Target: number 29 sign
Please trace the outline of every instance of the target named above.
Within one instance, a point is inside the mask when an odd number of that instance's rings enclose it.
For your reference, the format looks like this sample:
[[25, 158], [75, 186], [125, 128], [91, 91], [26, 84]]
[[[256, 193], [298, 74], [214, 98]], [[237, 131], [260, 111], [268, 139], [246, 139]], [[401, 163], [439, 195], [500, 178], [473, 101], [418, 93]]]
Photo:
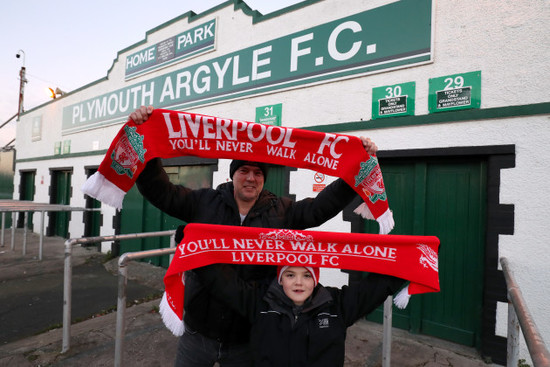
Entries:
[[429, 113], [453, 110], [480, 108], [481, 90], [481, 71], [450, 75], [436, 78], [429, 79]]

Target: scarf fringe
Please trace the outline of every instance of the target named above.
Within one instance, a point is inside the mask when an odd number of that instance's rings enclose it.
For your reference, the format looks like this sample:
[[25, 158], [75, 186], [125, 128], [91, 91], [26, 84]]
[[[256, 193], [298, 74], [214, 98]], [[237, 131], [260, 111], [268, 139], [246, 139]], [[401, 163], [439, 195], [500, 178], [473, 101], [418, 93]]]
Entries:
[[402, 309], [406, 308], [408, 304], [409, 300], [411, 296], [409, 293], [409, 287], [407, 284], [394, 298], [394, 303], [397, 308]]
[[[379, 234], [389, 234], [394, 227], [395, 224], [392, 211], [389, 208], [376, 220], [379, 224]], [[370, 220], [375, 220], [373, 215], [366, 203], [362, 202], [354, 211], [354, 213], [359, 215], [364, 218]]]
[[166, 292], [164, 292], [162, 299], [159, 306], [159, 311], [161, 315], [162, 320], [165, 325], [175, 336], [182, 336], [185, 330], [184, 322], [176, 314], [169, 305], [167, 299]]
[[126, 193], [107, 179], [98, 171], [87, 179], [82, 188], [83, 193], [88, 195], [100, 201], [117, 209], [121, 210], [123, 200]]

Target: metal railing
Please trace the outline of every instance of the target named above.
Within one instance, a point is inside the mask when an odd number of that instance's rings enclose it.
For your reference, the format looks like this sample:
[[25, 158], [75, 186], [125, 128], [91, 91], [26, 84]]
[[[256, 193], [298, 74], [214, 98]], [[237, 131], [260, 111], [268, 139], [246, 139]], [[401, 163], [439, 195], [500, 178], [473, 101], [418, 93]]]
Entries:
[[507, 258], [503, 257], [500, 260], [506, 283], [508, 296], [508, 327], [507, 366], [518, 366], [519, 356], [519, 331], [520, 327], [523, 334], [533, 363], [535, 367], [550, 367], [550, 354], [526, 305], [519, 287], [516, 282], [508, 262]]
[[127, 264], [131, 261], [143, 258], [160, 256], [174, 254], [177, 248], [164, 248], [160, 249], [136, 252], [129, 252], [120, 256], [118, 270], [118, 291], [117, 310], [116, 321], [115, 354], [114, 366], [118, 367], [122, 366], [124, 345], [125, 331], [126, 299], [126, 291], [128, 276]]
[[[79, 244], [88, 244], [109, 241], [127, 240], [131, 239], [152, 237], [171, 236], [170, 248], [162, 250], [175, 250], [174, 240], [175, 230], [163, 231], [130, 234], [126, 234], [105, 236], [89, 237], [69, 239], [65, 241], [64, 260], [64, 282], [63, 305], [63, 316], [62, 349], [61, 353], [67, 352], [70, 348], [71, 309], [72, 297], [72, 246]], [[119, 288], [121, 279], [119, 277]], [[126, 297], [124, 292], [124, 301]], [[119, 293], [119, 302], [121, 297]], [[142, 253], [147, 253], [147, 250]]]
[[[44, 219], [46, 210], [41, 210], [40, 220], [39, 245], [38, 259], [43, 260], [44, 229], [44, 225], [45, 221]], [[24, 211], [23, 235], [22, 254], [25, 257], [27, 250], [27, 239], [29, 230], [28, 225], [28, 216], [30, 212], [38, 212], [34, 210], [32, 211]], [[18, 212], [12, 212], [11, 242], [11, 250], [14, 251], [15, 249], [15, 238], [16, 220], [16, 216]], [[5, 218], [6, 212], [2, 210], [0, 246], [4, 247], [5, 232]]]
[[11, 250], [15, 251], [15, 240], [16, 218], [17, 214], [23, 212], [24, 214], [22, 255], [25, 256], [27, 248], [28, 220], [29, 213], [40, 212], [39, 241], [39, 248], [38, 257], [41, 261], [43, 257], [44, 229], [45, 221], [45, 212], [52, 212], [95, 211], [101, 211], [101, 208], [90, 208], [72, 207], [68, 205], [56, 204], [36, 203], [32, 201], [18, 200], [0, 200], [1, 223], [0, 246], [5, 247], [5, 230], [6, 214], [11, 213], [12, 220], [11, 233]]

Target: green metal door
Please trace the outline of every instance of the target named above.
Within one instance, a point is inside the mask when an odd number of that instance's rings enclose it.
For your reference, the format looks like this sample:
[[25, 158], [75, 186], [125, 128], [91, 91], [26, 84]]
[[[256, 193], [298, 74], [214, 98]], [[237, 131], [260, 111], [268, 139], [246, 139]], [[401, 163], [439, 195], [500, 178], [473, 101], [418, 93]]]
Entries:
[[[61, 170], [59, 171], [53, 171], [53, 180], [54, 186], [52, 192], [53, 192], [52, 203], [55, 204], [70, 205], [71, 189], [71, 178], [72, 172], [67, 170]], [[59, 236], [64, 238], [68, 238], [68, 229], [70, 217], [70, 212], [55, 212], [50, 215], [54, 218], [53, 221], [54, 235]]]
[[[100, 236], [101, 216], [101, 211], [88, 211], [84, 213], [85, 228], [84, 233], [84, 237]], [[101, 202], [97, 200], [90, 197], [86, 199], [86, 208], [93, 209], [97, 209], [101, 208]]]
[[[163, 213], [145, 200], [135, 185], [125, 196], [121, 213], [121, 234], [151, 232], [176, 229], [182, 222]], [[170, 247], [170, 236], [159, 237], [143, 238], [121, 241], [120, 246], [120, 253], [139, 251]], [[167, 267], [169, 264], [169, 256], [144, 259], [143, 261], [152, 263], [154, 265]]]
[[[486, 206], [486, 164], [482, 161], [455, 158], [444, 160], [433, 159], [417, 161], [381, 161], [385, 184], [396, 224], [392, 234], [435, 235], [441, 240], [439, 255], [439, 271], [441, 291], [437, 293], [413, 296], [406, 310], [394, 309], [394, 326], [418, 333], [434, 336], [469, 346], [480, 347], [482, 306], [482, 295]], [[381, 310], [378, 310], [368, 318], [381, 321]], [[366, 231], [376, 233], [377, 229], [369, 223]]]
[[268, 190], [278, 196], [288, 196], [288, 176], [287, 167], [284, 166], [270, 165], [268, 169], [267, 178], [264, 184], [264, 189]]
[[[35, 181], [36, 171], [25, 171], [21, 173], [20, 200], [25, 200], [30, 201], [34, 200], [35, 190]], [[32, 229], [33, 227], [33, 212], [28, 212], [28, 219], [27, 228]], [[18, 227], [22, 228], [24, 224], [24, 213], [20, 213], [18, 220]]]
[[[83, 215], [84, 217], [84, 237], [91, 237], [100, 235], [101, 218], [101, 211], [85, 211]], [[85, 194], [86, 202], [85, 207], [88, 209], [97, 209], [101, 208], [101, 202]], [[89, 177], [97, 171], [97, 169], [88, 169], [87, 172], [87, 177]]]
[[[180, 225], [185, 224], [180, 220], [172, 217], [164, 213], [146, 201], [135, 186], [125, 195], [121, 213], [120, 234], [151, 232], [170, 230], [174, 230]], [[187, 187], [194, 189], [212, 186], [212, 179], [213, 165], [193, 165], [191, 166], [176, 166], [164, 167], [172, 183], [179, 184], [183, 184]], [[165, 248], [170, 246], [170, 236], [164, 236], [162, 237], [154, 237], [121, 241], [120, 246], [120, 253], [149, 250], [152, 249]], [[158, 266], [168, 267], [169, 263], [169, 256], [148, 258], [143, 260]]]
[[[0, 151], [0, 199], [5, 199], [10, 200], [14, 198], [13, 193], [14, 195], [14, 166], [15, 150], [8, 151]], [[12, 219], [12, 212], [2, 212], [0, 215], [3, 215], [5, 228], [11, 227]]]
[[14, 187], [13, 183], [14, 179], [14, 162], [15, 152], [14, 150], [8, 151], [0, 151], [0, 199], [13, 199], [13, 195]]

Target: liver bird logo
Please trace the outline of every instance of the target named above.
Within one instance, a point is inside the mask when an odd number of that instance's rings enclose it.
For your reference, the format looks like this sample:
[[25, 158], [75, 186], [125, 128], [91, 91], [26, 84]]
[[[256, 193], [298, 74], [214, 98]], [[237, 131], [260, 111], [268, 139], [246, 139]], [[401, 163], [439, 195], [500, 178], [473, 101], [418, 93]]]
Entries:
[[432, 248], [424, 244], [420, 244], [416, 247], [421, 251], [421, 255], [419, 259], [419, 263], [425, 267], [423, 268], [430, 268], [436, 272], [438, 272], [438, 255]]

